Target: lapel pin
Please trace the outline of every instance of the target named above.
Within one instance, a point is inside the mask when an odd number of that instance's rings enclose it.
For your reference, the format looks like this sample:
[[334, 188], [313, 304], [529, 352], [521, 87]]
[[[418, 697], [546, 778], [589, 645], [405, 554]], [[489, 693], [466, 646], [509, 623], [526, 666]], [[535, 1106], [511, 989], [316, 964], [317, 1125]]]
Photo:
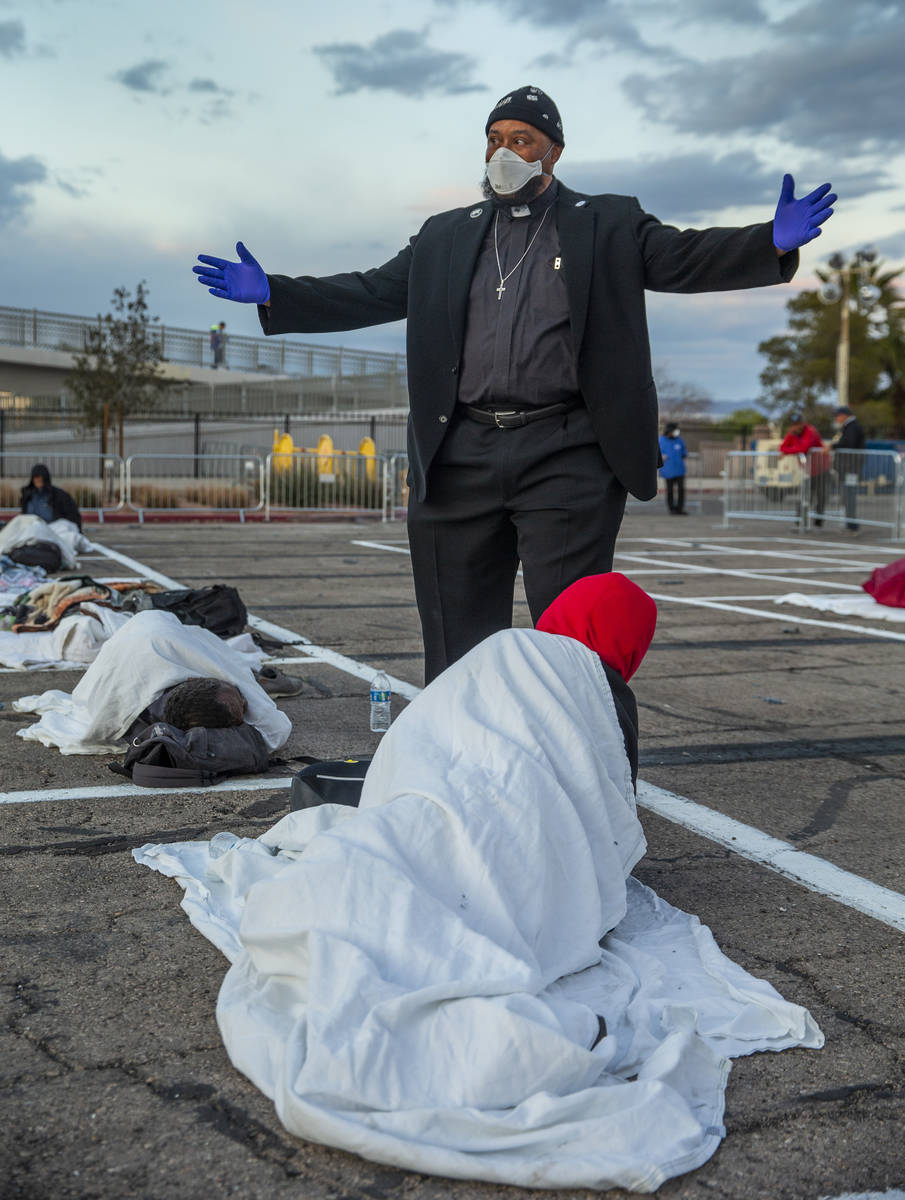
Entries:
[[476, 218], [482, 215], [484, 209], [480, 208], [476, 208], [471, 211], [469, 215], [472, 219]]
[[581, 199], [576, 202], [575, 207], [580, 208], [586, 205], [587, 201], [585, 199]]

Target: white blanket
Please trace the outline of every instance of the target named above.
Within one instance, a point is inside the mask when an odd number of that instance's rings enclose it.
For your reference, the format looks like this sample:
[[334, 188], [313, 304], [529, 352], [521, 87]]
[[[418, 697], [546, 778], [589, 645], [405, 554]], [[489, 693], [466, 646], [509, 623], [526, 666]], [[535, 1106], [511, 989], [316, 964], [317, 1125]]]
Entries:
[[[135, 859], [179, 880], [190, 920], [232, 960], [218, 998], [217, 1017], [230, 1059], [275, 1102], [281, 1121], [296, 1135], [422, 1172], [537, 1187], [624, 1187], [644, 1192], [706, 1160], [719, 1144], [728, 1055], [823, 1042], [811, 1017], [722, 956], [708, 931], [626, 876], [644, 851], [622, 738], [608, 684], [597, 656], [573, 640], [530, 630], [511, 630], [490, 638], [433, 682], [391, 726], [368, 772], [359, 810], [330, 805], [289, 815], [257, 841], [218, 836], [212, 844], [145, 845]], [[597, 1043], [603, 1016], [608, 1034]]]
[[886, 620], [894, 622], [905, 622], [905, 609], [881, 604], [876, 601], [870, 594], [864, 592], [843, 594], [815, 595], [796, 593], [785, 594], [774, 599], [774, 603], [800, 606], [854, 617]]
[[119, 612], [102, 605], [86, 602], [81, 607], [81, 611], [65, 617], [51, 630], [17, 634], [10, 631], [0, 631], [0, 665], [18, 669], [56, 667], [91, 663], [96, 659], [101, 647], [130, 618], [131, 614]]
[[61, 518], [49, 523], [34, 514], [20, 514], [9, 521], [0, 532], [0, 553], [7, 553], [11, 550], [31, 542], [48, 542], [60, 546], [63, 567], [72, 568], [77, 564], [77, 553], [89, 549], [91, 544], [81, 533], [74, 523]]
[[183, 625], [173, 613], [148, 609], [129, 618], [105, 644], [71, 694], [53, 690], [16, 700], [12, 707], [18, 711], [39, 713], [41, 721], [17, 732], [20, 737], [57, 747], [64, 753], [101, 753], [120, 750], [120, 740], [136, 716], [165, 690], [191, 677], [221, 678], [235, 684], [248, 701], [246, 720], [260, 731], [269, 750], [283, 745], [291, 731], [291, 724], [257, 682], [252, 672], [261, 665], [264, 656], [246, 633], [232, 640], [231, 646], [201, 627]]

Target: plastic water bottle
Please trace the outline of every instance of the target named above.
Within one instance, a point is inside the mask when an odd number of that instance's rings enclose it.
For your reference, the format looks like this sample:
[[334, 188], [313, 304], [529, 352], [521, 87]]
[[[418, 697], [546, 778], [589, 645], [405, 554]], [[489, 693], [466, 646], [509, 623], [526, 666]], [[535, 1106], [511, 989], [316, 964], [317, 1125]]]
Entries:
[[391, 721], [391, 689], [390, 682], [386, 674], [381, 671], [373, 679], [370, 685], [370, 728], [372, 732], [385, 732], [389, 729]]

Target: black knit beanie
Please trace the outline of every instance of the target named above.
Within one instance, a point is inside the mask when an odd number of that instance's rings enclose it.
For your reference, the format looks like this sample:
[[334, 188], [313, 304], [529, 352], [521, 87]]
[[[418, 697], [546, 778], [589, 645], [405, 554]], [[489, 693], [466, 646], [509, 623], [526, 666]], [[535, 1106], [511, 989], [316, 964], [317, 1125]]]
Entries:
[[543, 132], [561, 147], [564, 143], [560, 115], [553, 100], [537, 87], [525, 86], [509, 93], [499, 100], [491, 112], [485, 127], [485, 135], [489, 132], [490, 127], [496, 120], [522, 120]]

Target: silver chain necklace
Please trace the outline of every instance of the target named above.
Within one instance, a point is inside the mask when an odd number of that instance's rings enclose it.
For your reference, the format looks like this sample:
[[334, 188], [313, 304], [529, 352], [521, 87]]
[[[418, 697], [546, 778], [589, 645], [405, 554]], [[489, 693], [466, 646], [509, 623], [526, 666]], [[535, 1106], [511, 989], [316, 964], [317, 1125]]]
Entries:
[[494, 244], [496, 259], [500, 280], [497, 290], [498, 301], [502, 302], [502, 293], [506, 290], [504, 285], [506, 280], [516, 271], [532, 247], [553, 205], [548, 205], [534, 234], [525, 250], [511, 270], [504, 277], [499, 255], [497, 231], [498, 227], [499, 209], [496, 214], [494, 224]]

